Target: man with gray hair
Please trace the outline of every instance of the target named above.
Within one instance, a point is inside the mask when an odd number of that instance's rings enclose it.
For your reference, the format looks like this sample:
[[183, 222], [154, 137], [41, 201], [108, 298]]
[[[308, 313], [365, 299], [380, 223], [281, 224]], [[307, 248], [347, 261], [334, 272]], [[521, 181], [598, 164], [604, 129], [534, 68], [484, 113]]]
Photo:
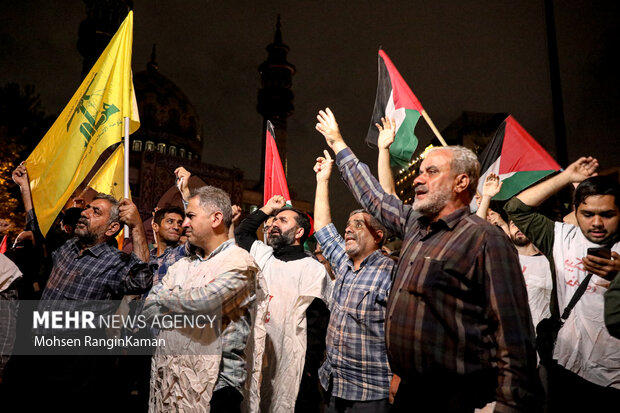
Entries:
[[229, 195], [222, 190], [211, 186], [204, 186], [194, 190], [190, 195], [183, 226], [187, 231], [189, 243], [196, 249], [192, 255], [184, 258], [171, 265], [159, 284], [153, 287], [146, 300], [144, 310], [145, 315], [150, 318], [170, 314], [195, 314], [217, 318], [221, 325], [221, 349], [208, 346], [201, 351], [202, 347], [216, 330], [199, 325], [161, 330], [158, 337], [174, 344], [177, 349], [198, 349], [198, 351], [172, 353], [166, 348], [158, 348], [152, 362], [149, 412], [183, 411], [188, 412], [239, 412], [246, 373], [244, 350], [250, 333], [252, 320], [251, 313], [255, 299], [257, 266], [247, 251], [235, 245], [228, 233], [232, 220], [232, 210]]
[[[145, 293], [152, 286], [153, 269], [149, 264], [149, 254], [144, 228], [136, 206], [129, 198], [118, 201], [111, 195], [100, 193], [82, 211], [75, 227], [74, 238], [67, 241], [52, 253], [52, 270], [42, 295], [39, 311], [54, 309], [74, 310], [86, 301], [120, 300], [126, 295]], [[95, 404], [104, 411], [114, 402], [110, 388], [115, 383], [110, 379], [113, 369], [113, 359], [90, 357], [68, 357], [46, 358], [38, 374], [27, 376], [28, 385], [41, 390], [41, 397], [33, 398], [29, 396], [24, 397], [24, 411], [33, 411], [39, 408], [60, 407], [66, 412], [82, 411], [86, 405]], [[26, 166], [22, 163], [13, 171], [12, 178], [20, 188], [27, 217], [27, 228], [33, 231], [35, 237], [42, 240], [42, 235], [37, 224]], [[124, 223], [130, 228], [133, 239], [133, 253], [129, 254], [118, 250], [114, 238], [121, 230]], [[63, 394], [62, 402], [49, 404], [51, 400], [57, 400], [59, 394]], [[111, 307], [103, 306], [100, 311], [107, 311]], [[17, 383], [18, 391], [26, 387]]]
[[390, 408], [389, 397], [392, 374], [389, 366], [384, 338], [384, 329], [387, 301], [392, 282], [391, 277], [395, 261], [383, 254], [380, 248], [386, 235], [386, 229], [364, 209], [352, 210], [347, 221], [344, 237], [340, 236], [331, 220], [328, 185], [333, 161], [325, 150], [325, 157], [319, 157], [314, 167], [317, 181], [314, 215], [315, 235], [323, 253], [330, 263], [335, 275], [335, 283], [330, 304], [331, 313], [326, 338], [326, 358], [319, 372], [322, 387], [327, 391], [325, 413], [365, 412], [387, 413]]
[[[539, 408], [540, 400], [534, 348], [534, 332], [530, 316], [526, 291], [516, 252], [503, 232], [470, 212], [469, 207], [479, 175], [479, 165], [474, 153], [462, 147], [445, 147], [432, 150], [421, 163], [419, 175], [414, 181], [415, 199], [413, 207], [384, 192], [365, 164], [361, 163], [344, 142], [333, 113], [327, 109], [319, 112], [316, 128], [336, 154], [336, 163], [345, 182], [359, 202], [390, 231], [404, 240], [386, 310], [386, 344], [391, 369], [401, 380], [391, 412], [420, 411], [471, 412], [493, 400], [497, 401], [495, 412], [533, 412]], [[393, 127], [392, 122], [385, 122], [383, 128]]]

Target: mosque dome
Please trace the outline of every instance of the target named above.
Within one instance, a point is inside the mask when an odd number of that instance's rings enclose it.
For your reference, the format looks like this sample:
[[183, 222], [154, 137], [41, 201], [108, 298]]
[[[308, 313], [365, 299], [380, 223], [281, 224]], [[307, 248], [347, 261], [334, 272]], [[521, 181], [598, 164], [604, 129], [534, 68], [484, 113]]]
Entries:
[[132, 137], [132, 151], [153, 150], [175, 156], [199, 160], [201, 156], [203, 127], [196, 109], [188, 98], [177, 85], [159, 72], [159, 68], [155, 60], [155, 46], [146, 70], [134, 74], [133, 79], [136, 96], [138, 104], [141, 124], [139, 129]]

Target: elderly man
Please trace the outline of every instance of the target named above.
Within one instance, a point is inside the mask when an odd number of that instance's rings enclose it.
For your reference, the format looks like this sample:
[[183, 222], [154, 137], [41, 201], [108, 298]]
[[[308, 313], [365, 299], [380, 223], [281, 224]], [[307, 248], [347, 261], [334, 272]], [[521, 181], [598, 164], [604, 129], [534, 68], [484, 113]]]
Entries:
[[159, 348], [153, 359], [151, 378], [150, 412], [182, 411], [187, 412], [239, 412], [246, 372], [244, 353], [252, 322], [251, 312], [255, 298], [255, 284], [258, 268], [249, 253], [236, 245], [228, 234], [232, 219], [232, 210], [229, 196], [222, 190], [208, 185], [194, 190], [190, 196], [183, 225], [187, 229], [188, 240], [196, 249], [195, 254], [181, 259], [171, 266], [161, 282], [153, 287], [145, 303], [145, 314], [152, 318], [170, 313], [185, 314], [196, 314], [221, 317], [221, 348], [210, 346], [203, 347], [213, 333], [198, 325], [161, 330], [158, 337], [176, 345], [173, 349]]
[[[549, 390], [548, 399], [550, 411], [599, 411], [620, 400], [620, 340], [611, 336], [604, 324], [604, 297], [612, 280], [618, 277], [620, 269], [620, 244], [618, 240], [620, 216], [620, 187], [616, 181], [608, 177], [594, 176], [598, 165], [597, 159], [589, 157], [582, 157], [555, 176], [522, 192], [505, 205], [505, 209], [513, 222], [553, 264], [555, 295], [552, 299], [552, 312], [557, 318], [564, 312], [581, 285], [585, 288], [568, 317], [563, 314], [564, 324], [559, 331], [552, 355], [541, 354], [541, 362], [547, 365]], [[550, 220], [536, 211], [536, 207], [563, 188], [574, 183], [579, 183], [574, 194], [575, 214], [578, 226]], [[553, 360], [543, 359], [543, 356], [552, 356]], [[603, 249], [600, 253], [593, 249]]]
[[470, 412], [492, 400], [497, 400], [496, 412], [515, 411], [531, 412], [539, 401], [536, 396], [538, 390], [534, 346], [534, 333], [527, 302], [527, 296], [516, 252], [503, 232], [469, 213], [469, 204], [475, 191], [480, 165], [472, 152], [462, 147], [439, 148], [428, 153], [415, 180], [415, 202], [413, 206], [405, 204], [384, 191], [365, 165], [358, 160], [343, 140], [333, 113], [328, 109], [319, 113], [316, 127], [336, 154], [336, 162], [344, 180], [358, 201], [389, 230], [404, 240], [386, 310], [386, 343], [391, 369], [402, 379], [391, 411], [399, 412], [410, 411], [414, 408], [420, 411]]
[[325, 150], [325, 157], [319, 157], [314, 167], [317, 181], [315, 200], [315, 235], [325, 256], [329, 261], [336, 276], [326, 343], [326, 359], [320, 371], [322, 387], [329, 393], [325, 411], [330, 413], [353, 412], [388, 412], [391, 373], [388, 362], [384, 336], [385, 311], [391, 284], [391, 276], [395, 261], [383, 254], [381, 248], [386, 232], [382, 225], [364, 209], [351, 212], [345, 231], [344, 239], [339, 235], [331, 221], [328, 187], [333, 161]]

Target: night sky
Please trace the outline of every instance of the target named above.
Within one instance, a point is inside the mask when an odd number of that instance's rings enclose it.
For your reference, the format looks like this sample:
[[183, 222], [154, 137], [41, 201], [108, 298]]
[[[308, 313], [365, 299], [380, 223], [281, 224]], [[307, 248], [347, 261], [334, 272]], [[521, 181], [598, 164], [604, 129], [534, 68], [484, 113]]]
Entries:
[[[288, 182], [299, 198], [313, 201], [315, 180], [311, 167], [326, 145], [314, 128], [317, 110], [329, 106], [335, 113], [346, 141], [360, 157], [376, 171], [376, 152], [363, 144], [373, 107], [377, 80], [377, 51], [382, 45], [440, 130], [466, 111], [510, 113], [554, 156], [555, 146], [543, 0], [390, 1], [185, 1], [135, 0], [133, 64], [134, 73], [145, 69], [153, 43], [157, 43], [157, 60], [161, 73], [176, 83], [196, 106], [204, 126], [203, 162], [243, 169], [248, 180], [260, 177], [261, 117], [256, 111], [257, 93], [260, 83], [258, 65], [268, 57], [265, 48], [273, 39], [277, 14], [281, 14], [283, 41], [291, 48], [287, 59], [298, 68], [293, 80], [295, 111], [288, 123]], [[620, 128], [618, 66], [611, 63], [613, 56], [618, 56], [619, 8], [617, 1], [591, 1], [555, 0], [555, 10], [569, 161], [587, 153], [598, 158], [603, 168], [618, 166], [617, 132]], [[76, 48], [79, 23], [87, 17], [82, 1], [5, 1], [0, 2], [0, 81], [35, 85], [47, 114], [59, 113], [79, 86], [82, 58]], [[341, 230], [348, 210], [354, 209], [353, 199], [338, 178], [334, 180], [331, 190], [335, 220]], [[420, 136], [430, 136], [432, 132], [421, 119], [415, 132]]]

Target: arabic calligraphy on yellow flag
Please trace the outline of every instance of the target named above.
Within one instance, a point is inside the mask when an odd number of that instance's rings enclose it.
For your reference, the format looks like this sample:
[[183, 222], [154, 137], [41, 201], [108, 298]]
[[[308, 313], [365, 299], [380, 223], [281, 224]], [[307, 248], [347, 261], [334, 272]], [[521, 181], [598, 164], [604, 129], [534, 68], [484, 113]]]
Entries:
[[123, 122], [124, 116], [130, 119], [129, 133], [135, 132], [139, 126], [139, 117], [131, 75], [131, 63], [133, 32], [133, 14], [131, 10], [119, 28], [119, 29], [58, 118], [26, 161], [31, 186], [34, 205], [41, 231], [46, 234], [54, 220], [68, 199], [90, 171], [101, 154], [111, 145], [120, 141], [124, 134]]

